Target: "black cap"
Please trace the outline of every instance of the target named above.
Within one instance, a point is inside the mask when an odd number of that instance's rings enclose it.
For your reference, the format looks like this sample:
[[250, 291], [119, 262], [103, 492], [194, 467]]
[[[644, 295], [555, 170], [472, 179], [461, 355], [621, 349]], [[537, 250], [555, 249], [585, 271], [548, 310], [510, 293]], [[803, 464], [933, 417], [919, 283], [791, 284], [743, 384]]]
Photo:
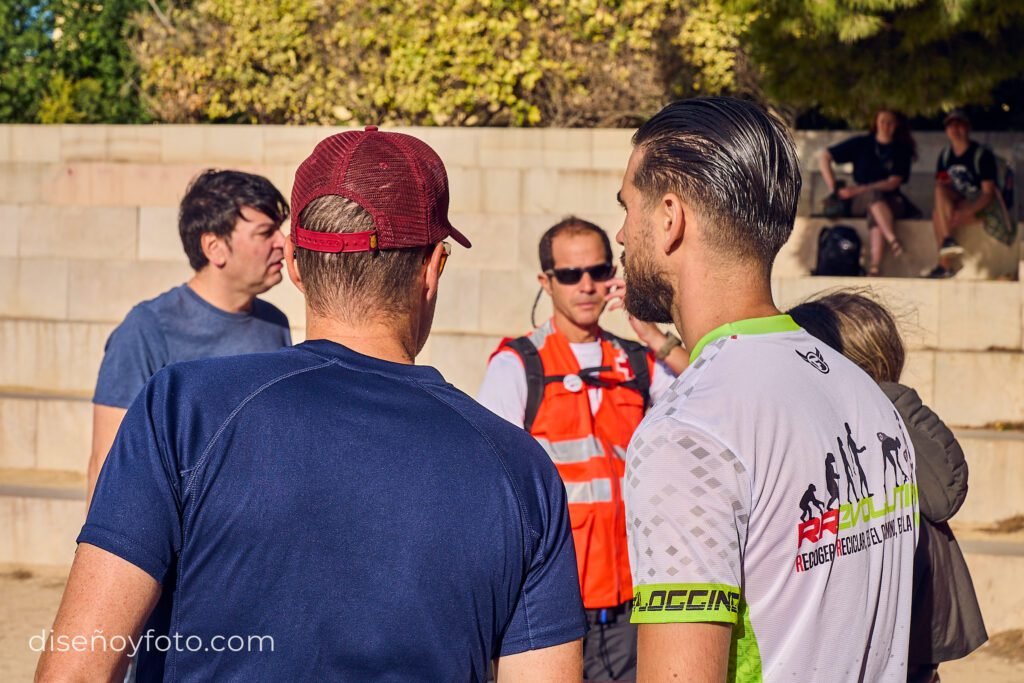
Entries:
[[970, 125], [970, 121], [966, 113], [963, 109], [958, 108], [952, 110], [946, 114], [943, 120], [944, 126], [948, 126], [952, 122], [958, 120]]

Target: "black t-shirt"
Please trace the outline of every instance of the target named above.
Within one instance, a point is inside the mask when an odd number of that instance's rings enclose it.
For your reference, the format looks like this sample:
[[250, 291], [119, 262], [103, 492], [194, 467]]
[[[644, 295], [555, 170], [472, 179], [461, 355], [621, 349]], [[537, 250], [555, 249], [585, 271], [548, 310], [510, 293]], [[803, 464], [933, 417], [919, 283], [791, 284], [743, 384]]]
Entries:
[[973, 196], [979, 193], [981, 189], [981, 183], [986, 180], [996, 182], [997, 172], [997, 166], [995, 156], [991, 150], [972, 141], [963, 155], [955, 155], [951, 147], [946, 148], [940, 154], [937, 161], [937, 175], [946, 172], [954, 188], [964, 196]]
[[901, 185], [909, 179], [912, 159], [912, 151], [909, 147], [896, 143], [880, 144], [873, 135], [869, 134], [850, 138], [827, 149], [836, 163], [853, 163], [854, 182], [859, 185], [885, 180], [894, 175], [902, 177]]

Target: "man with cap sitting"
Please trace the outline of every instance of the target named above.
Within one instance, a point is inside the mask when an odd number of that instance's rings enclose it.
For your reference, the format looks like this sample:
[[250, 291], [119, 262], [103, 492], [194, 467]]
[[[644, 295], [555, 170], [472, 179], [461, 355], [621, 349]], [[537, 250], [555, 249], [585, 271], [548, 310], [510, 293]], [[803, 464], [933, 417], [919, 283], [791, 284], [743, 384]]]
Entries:
[[[129, 410], [100, 477], [50, 643], [102, 633], [106, 642], [152, 632], [174, 640], [143, 639], [138, 658], [138, 680], [258, 680], [469, 681], [486, 679], [490, 660], [496, 660], [498, 680], [579, 681], [584, 620], [564, 488], [553, 465], [535, 441], [445, 382], [435, 369], [413, 365], [429, 333], [450, 238], [467, 248], [471, 243], [449, 223], [447, 174], [437, 153], [416, 137], [368, 129], [337, 134], [321, 142], [297, 171], [292, 195], [293, 225], [285, 256], [290, 276], [306, 298], [307, 342], [278, 352], [182, 363], [158, 371]], [[76, 651], [51, 645], [38, 664], [40, 679], [108, 680], [126, 665], [125, 653], [105, 646]]]
[[1002, 222], [1003, 208], [996, 184], [997, 176], [997, 164], [993, 152], [970, 138], [970, 121], [962, 109], [953, 109], [944, 119], [945, 132], [951, 143], [941, 151], [937, 161], [935, 192], [935, 202], [932, 219], [939, 252], [939, 262], [929, 274], [933, 279], [953, 276], [953, 259], [963, 254], [964, 250], [953, 237], [956, 230], [977, 220]]

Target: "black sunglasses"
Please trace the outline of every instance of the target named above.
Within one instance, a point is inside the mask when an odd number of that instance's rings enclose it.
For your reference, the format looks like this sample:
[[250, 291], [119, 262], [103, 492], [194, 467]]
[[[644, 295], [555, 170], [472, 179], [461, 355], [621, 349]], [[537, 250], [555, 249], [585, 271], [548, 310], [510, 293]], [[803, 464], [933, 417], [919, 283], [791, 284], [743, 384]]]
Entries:
[[584, 274], [588, 274], [594, 282], [603, 282], [611, 279], [614, 274], [615, 269], [614, 264], [608, 262], [584, 268], [556, 268], [544, 272], [549, 276], [553, 276], [561, 285], [574, 285], [580, 282]]

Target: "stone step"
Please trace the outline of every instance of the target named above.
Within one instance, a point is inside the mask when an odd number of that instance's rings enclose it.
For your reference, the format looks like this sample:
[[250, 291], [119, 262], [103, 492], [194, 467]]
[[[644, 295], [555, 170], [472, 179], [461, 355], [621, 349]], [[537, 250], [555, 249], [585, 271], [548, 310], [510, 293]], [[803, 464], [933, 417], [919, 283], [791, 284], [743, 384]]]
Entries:
[[[207, 162], [213, 164], [299, 164], [320, 140], [346, 128], [325, 126], [155, 124], [137, 125], [44, 125], [0, 124], [0, 162], [50, 163], [96, 161], [127, 163], [168, 163]], [[393, 127], [387, 130], [409, 133], [429, 142], [448, 165], [482, 166], [498, 168], [527, 168], [541, 165], [575, 169], [622, 170], [630, 152], [633, 129], [565, 129]], [[818, 155], [822, 149], [865, 131], [823, 130], [801, 130], [793, 133], [800, 164], [805, 174], [818, 168]], [[972, 138], [988, 145], [1005, 158], [1024, 157], [1018, 150], [1024, 142], [1021, 132], [972, 131]], [[914, 132], [919, 155], [914, 169], [931, 170], [948, 140], [942, 131]]]
[[955, 433], [967, 460], [969, 471], [969, 494], [955, 518], [959, 524], [978, 525], [989, 525], [1004, 520], [1024, 515], [1024, 431], [1004, 431], [957, 429]]
[[[85, 475], [91, 441], [92, 405], [86, 398], [22, 394], [0, 391], [0, 470], [27, 473], [61, 471], [80, 477]], [[1024, 432], [960, 428], [955, 431], [969, 463], [971, 493], [956, 518], [965, 524], [987, 524], [1024, 514]], [[939, 408], [938, 413], [948, 422], [953, 423], [947, 411]], [[922, 390], [925, 402], [935, 407], [936, 403]]]
[[[919, 348], [908, 351], [904, 380], [952, 426], [983, 427], [998, 422], [1018, 422], [1024, 414], [1024, 355], [1018, 346], [1010, 350], [962, 351]], [[0, 356], [6, 360], [0, 366], [0, 389], [7, 392], [44, 393], [75, 397], [89, 397], [93, 391], [105, 341], [114, 324], [0, 319]], [[431, 338], [419, 362], [436, 366], [453, 384], [473, 395], [476, 391], [485, 371], [487, 359], [503, 336], [520, 332], [516, 329], [503, 333], [472, 333], [438, 330]], [[294, 340], [302, 340], [302, 331], [294, 330]]]
[[92, 421], [92, 406], [87, 397], [51, 396], [27, 393], [0, 392], [0, 469], [55, 471], [70, 471], [85, 476], [91, 445]]
[[[970, 280], [1017, 279], [1021, 261], [1020, 241], [1009, 247], [988, 236], [978, 222], [965, 227], [957, 232], [957, 241], [965, 250], [955, 280]], [[773, 269], [773, 276], [780, 277], [807, 275], [812, 271], [816, 263], [819, 234], [824, 227], [837, 224], [849, 225], [857, 230], [862, 242], [862, 266], [867, 270], [870, 255], [867, 223], [865, 219], [835, 219], [797, 217], [792, 235], [780, 252]], [[895, 231], [906, 252], [899, 258], [894, 257], [888, 247], [884, 250], [880, 273], [886, 277], [920, 277], [926, 274], [936, 265], [938, 257], [937, 247], [931, 222], [926, 220], [897, 221]]]
[[[780, 254], [774, 273], [775, 291], [782, 306], [798, 302], [798, 297], [834, 287], [870, 287], [905, 310], [917, 320], [907, 341], [913, 347], [921, 337], [923, 346], [954, 349], [1015, 348], [1021, 347], [1021, 310], [1024, 303], [1024, 288], [1015, 282], [965, 279], [974, 256], [965, 257], [966, 268], [953, 279], [938, 281], [919, 278], [824, 278], [807, 276], [816, 255], [817, 232], [827, 223], [799, 218], [797, 232]], [[0, 257], [0, 319], [100, 324], [111, 329], [138, 302], [153, 297], [187, 280], [191, 272], [185, 264], [155, 261], [132, 261], [106, 262], [91, 260]], [[445, 286], [440, 289], [434, 329], [505, 335], [518, 334], [529, 327], [530, 311], [537, 288], [535, 273], [522, 265], [512, 270], [489, 270], [464, 264], [447, 270]], [[290, 281], [284, 281], [261, 296], [284, 311], [294, 328], [302, 329], [306, 320], [304, 299]], [[887, 272], [927, 267], [925, 258], [910, 252], [897, 263], [887, 254], [883, 265]], [[611, 314], [605, 317], [613, 331], [631, 334], [624, 316]], [[538, 307], [538, 320], [549, 315], [550, 306], [545, 296]]]
[[20, 258], [0, 258], [0, 318], [116, 323], [123, 319], [129, 310], [140, 301], [151, 298], [189, 279], [194, 272], [185, 264], [160, 261], [107, 261], [71, 258]]
[[795, 277], [778, 276], [773, 279], [773, 294], [778, 305], [785, 310], [823, 292], [844, 289], [865, 290], [883, 302], [895, 314], [906, 348], [951, 351], [1021, 350], [1024, 340], [1024, 285], [1018, 282], [964, 281], [957, 278], [941, 280], [901, 278], [817, 277], [803, 275]]
[[1024, 532], [1006, 533], [993, 533], [973, 528], [963, 528], [958, 516], [951, 525], [966, 559], [987, 630], [990, 635], [1011, 629], [1024, 628], [1024, 585], [1019, 578], [1024, 572]]
[[85, 517], [85, 479], [80, 473], [51, 470], [26, 471], [5, 469], [0, 471], [0, 519], [5, 520], [0, 531], [0, 563], [70, 565], [76, 548], [75, 541]]

